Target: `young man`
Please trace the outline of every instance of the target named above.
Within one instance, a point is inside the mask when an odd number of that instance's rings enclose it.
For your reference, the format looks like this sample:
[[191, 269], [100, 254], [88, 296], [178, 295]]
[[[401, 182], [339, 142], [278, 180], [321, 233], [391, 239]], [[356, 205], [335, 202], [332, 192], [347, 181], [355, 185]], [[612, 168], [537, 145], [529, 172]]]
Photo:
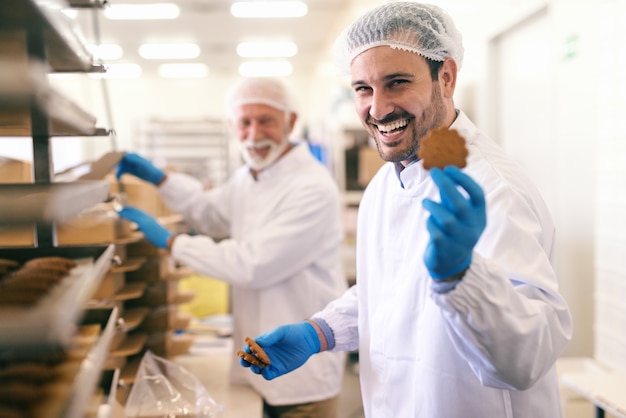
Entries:
[[[173, 258], [199, 273], [231, 284], [235, 347], [241, 347], [245, 337], [257, 335], [288, 321], [298, 321], [311, 315], [342, 294], [347, 286], [342, 267], [341, 250], [343, 236], [338, 189], [328, 170], [315, 159], [305, 142], [293, 143], [288, 139], [297, 119], [294, 103], [285, 85], [275, 78], [243, 79], [231, 89], [227, 98], [227, 111], [246, 163], [222, 186], [205, 192], [199, 181], [182, 174], [166, 174], [138, 155], [128, 153], [119, 165], [118, 174], [129, 173], [155, 184], [167, 205], [201, 235], [173, 235], [149, 216], [135, 208], [125, 207], [119, 214], [135, 222], [148, 240], [158, 247], [169, 249]], [[264, 399], [265, 415], [271, 418], [334, 418], [337, 413], [337, 403], [344, 371], [345, 354], [326, 352], [283, 380], [268, 382], [237, 367], [233, 367], [233, 382], [252, 385]], [[216, 243], [211, 237], [229, 237]]]
[[[555, 234], [553, 221], [541, 197], [521, 168], [454, 106], [453, 95], [463, 56], [461, 37], [449, 16], [436, 6], [407, 2], [395, 2], [373, 9], [351, 25], [337, 41], [337, 50], [350, 72], [357, 111], [364, 126], [375, 140], [381, 157], [388, 161], [370, 182], [360, 204], [357, 234], [357, 284], [307, 321], [284, 325], [255, 339], [272, 361], [263, 369], [241, 360], [242, 365], [270, 380], [298, 369], [323, 351], [359, 350], [360, 374], [365, 415], [369, 418], [407, 417], [561, 417], [555, 361], [571, 338], [571, 317], [566, 303], [560, 294], [553, 263]], [[418, 157], [419, 142], [430, 130], [442, 127], [456, 130], [465, 138], [469, 154], [466, 168], [425, 169]]]

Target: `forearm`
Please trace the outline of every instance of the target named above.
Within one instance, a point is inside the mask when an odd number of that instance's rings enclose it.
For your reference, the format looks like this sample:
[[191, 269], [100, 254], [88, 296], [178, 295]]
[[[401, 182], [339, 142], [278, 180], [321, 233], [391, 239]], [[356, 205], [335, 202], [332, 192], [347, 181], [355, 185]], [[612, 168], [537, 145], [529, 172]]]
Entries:
[[352, 351], [358, 349], [358, 339], [357, 286], [359, 285], [355, 285], [350, 288], [339, 298], [331, 302], [321, 311], [312, 316], [313, 321], [323, 320], [331, 331], [333, 343], [329, 344], [328, 351]]
[[[540, 270], [535, 271], [537, 280], [534, 286], [522, 284], [513, 285], [500, 269], [477, 256], [454, 292], [432, 295], [435, 301], [441, 308], [452, 338], [465, 359], [486, 386], [510, 389], [524, 389], [531, 385], [551, 368], [571, 337], [571, 321], [565, 301], [548, 284], [550, 280], [541, 280]], [[542, 282], [547, 286], [543, 288], [536, 287]], [[467, 345], [477, 345], [480, 349], [473, 348]]]

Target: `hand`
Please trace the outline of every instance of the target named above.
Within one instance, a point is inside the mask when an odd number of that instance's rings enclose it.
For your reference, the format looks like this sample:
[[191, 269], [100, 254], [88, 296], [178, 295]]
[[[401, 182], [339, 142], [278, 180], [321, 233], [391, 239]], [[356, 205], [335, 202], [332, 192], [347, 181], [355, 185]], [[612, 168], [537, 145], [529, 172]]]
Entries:
[[[320, 351], [320, 342], [314, 327], [309, 323], [305, 321], [299, 323], [281, 326], [268, 333], [262, 335], [255, 339], [255, 340], [267, 354], [270, 360], [271, 364], [263, 368], [253, 365], [241, 358], [239, 363], [244, 367], [250, 367], [251, 371], [257, 374], [261, 374], [265, 379], [270, 380], [299, 368], [307, 361], [309, 357]], [[251, 352], [249, 346], [245, 345], [244, 349], [249, 353]]]
[[[438, 280], [449, 278], [462, 272], [468, 268], [471, 262], [473, 249], [486, 225], [486, 206], [483, 190], [473, 179], [454, 166], [447, 166], [443, 170], [435, 168], [431, 169], [431, 177], [440, 189], [441, 203], [437, 203], [429, 199], [424, 199], [423, 205], [431, 214], [427, 221], [427, 229], [431, 235], [424, 256], [424, 261], [433, 279]], [[460, 192], [459, 187], [465, 190], [468, 197]]]
[[123, 208], [118, 212], [120, 216], [137, 224], [139, 230], [142, 231], [146, 239], [158, 248], [168, 249], [168, 240], [173, 234], [157, 222], [155, 218], [136, 208], [128, 206]]
[[162, 181], [165, 176], [164, 171], [154, 166], [151, 162], [137, 154], [133, 153], [126, 153], [118, 165], [116, 176], [119, 179], [124, 173], [128, 173], [140, 178], [153, 184], [157, 185]]

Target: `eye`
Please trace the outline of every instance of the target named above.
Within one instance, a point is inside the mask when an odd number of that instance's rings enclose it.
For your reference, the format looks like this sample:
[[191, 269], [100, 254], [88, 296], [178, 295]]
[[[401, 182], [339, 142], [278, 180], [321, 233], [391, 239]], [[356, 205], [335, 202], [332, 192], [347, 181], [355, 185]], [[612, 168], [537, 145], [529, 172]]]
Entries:
[[363, 85], [356, 85], [358, 86], [354, 86], [354, 92], [357, 94], [362, 95], [367, 93], [371, 91], [372, 90], [371, 87], [370, 87]]
[[393, 79], [389, 84], [390, 87], [398, 87], [409, 83], [410, 81], [406, 79]]
[[264, 117], [264, 118], [259, 119], [259, 124], [264, 126], [268, 126], [272, 124], [273, 123], [273, 119], [268, 117]]
[[243, 120], [239, 120], [236, 125], [239, 129], [243, 129], [249, 126], [250, 124], [249, 120], [241, 119]]

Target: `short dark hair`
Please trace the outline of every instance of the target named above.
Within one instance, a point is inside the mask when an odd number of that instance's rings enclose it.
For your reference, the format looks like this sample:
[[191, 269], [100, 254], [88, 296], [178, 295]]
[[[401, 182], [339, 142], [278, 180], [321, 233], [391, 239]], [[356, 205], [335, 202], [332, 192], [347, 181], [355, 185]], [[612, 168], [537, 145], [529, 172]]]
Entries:
[[443, 64], [444, 61], [438, 61], [432, 60], [428, 58], [425, 58], [426, 61], [429, 67], [432, 81], [437, 81], [438, 79], [438, 73]]

